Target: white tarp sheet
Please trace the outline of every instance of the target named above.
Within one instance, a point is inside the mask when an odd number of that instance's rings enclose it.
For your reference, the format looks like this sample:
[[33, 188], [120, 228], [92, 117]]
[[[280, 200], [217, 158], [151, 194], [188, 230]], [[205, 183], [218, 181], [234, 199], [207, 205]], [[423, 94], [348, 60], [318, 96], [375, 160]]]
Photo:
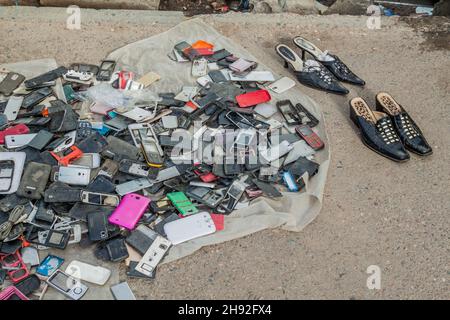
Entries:
[[[326, 147], [323, 151], [318, 152], [316, 159], [320, 164], [319, 173], [311, 179], [307, 185], [306, 192], [298, 193], [285, 192], [282, 198], [275, 200], [264, 198], [254, 200], [249, 207], [234, 212], [229, 216], [225, 216], [225, 229], [212, 235], [193, 240], [173, 247], [163, 262], [168, 262], [189, 255], [203, 246], [219, 243], [247, 235], [264, 229], [279, 227], [292, 231], [299, 231], [314, 219], [320, 211], [329, 162], [329, 151], [322, 113], [315, 103], [295, 87], [282, 94], [278, 95], [272, 92], [273, 102], [284, 99], [290, 99], [294, 102], [300, 102], [319, 119], [318, 134], [324, 140]], [[198, 40], [205, 40], [215, 45], [215, 50], [224, 48], [238, 56], [252, 60], [257, 60], [243, 48], [218, 32], [200, 19], [192, 19], [184, 22], [165, 32], [125, 46], [110, 53], [107, 58], [117, 61], [119, 68], [143, 75], [151, 71], [158, 73], [162, 79], [149, 87], [156, 92], [180, 92], [182, 87], [188, 85], [196, 85], [195, 79], [191, 75], [191, 63], [177, 63], [168, 58], [167, 54], [171, 52], [175, 44], [181, 41], [192, 43]], [[258, 70], [271, 70], [264, 66], [264, 61], [259, 61]], [[282, 115], [278, 114], [274, 117], [282, 121]]]

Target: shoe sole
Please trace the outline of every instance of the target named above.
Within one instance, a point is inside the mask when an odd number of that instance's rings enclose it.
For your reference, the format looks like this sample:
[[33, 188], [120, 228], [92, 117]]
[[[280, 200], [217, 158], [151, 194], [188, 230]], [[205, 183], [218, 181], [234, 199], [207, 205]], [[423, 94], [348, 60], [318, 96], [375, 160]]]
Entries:
[[410, 152], [422, 157], [429, 156], [433, 154], [433, 151], [428, 152], [430, 153], [424, 153], [426, 154], [419, 153], [413, 149], [409, 148], [405, 146], [405, 149], [409, 151]]
[[396, 159], [382, 153], [368, 145], [362, 137], [360, 137], [360, 139], [366, 147], [373, 151], [374, 152], [382, 156], [395, 162], [402, 163], [406, 162], [410, 160], [410, 158], [409, 158], [402, 160]]
[[303, 85], [310, 88], [318, 90], [325, 92], [339, 95], [344, 96], [350, 93], [348, 92], [350, 91], [346, 92], [338, 92], [330, 90], [320, 88], [320, 87], [313, 86], [311, 85], [305, 84], [297, 80], [298, 82]]

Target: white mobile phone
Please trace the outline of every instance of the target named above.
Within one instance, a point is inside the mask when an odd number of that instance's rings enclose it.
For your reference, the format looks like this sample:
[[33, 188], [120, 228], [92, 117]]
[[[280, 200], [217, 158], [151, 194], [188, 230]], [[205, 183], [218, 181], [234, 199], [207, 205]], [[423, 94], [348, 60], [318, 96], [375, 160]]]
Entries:
[[69, 148], [75, 143], [76, 135], [77, 131], [75, 130], [64, 135], [65, 140], [60, 143], [53, 151], [53, 152], [58, 153], [63, 151]]
[[129, 118], [137, 122], [141, 122], [152, 119], [155, 115], [153, 112], [140, 108], [137, 107], [133, 109], [124, 113], [122, 113], [122, 116]]
[[61, 166], [55, 177], [55, 181], [60, 181], [72, 185], [76, 185], [87, 186], [90, 181], [90, 169], [81, 167], [67, 167]]
[[207, 75], [205, 76], [203, 76], [196, 79], [197, 83], [203, 87], [205, 87], [208, 83], [212, 82], [212, 79]]
[[206, 75], [207, 73], [207, 69], [208, 63], [206, 59], [202, 58], [201, 58], [193, 61], [192, 68], [192, 76], [195, 77], [201, 77]]
[[5, 136], [5, 146], [9, 149], [18, 148], [26, 145], [38, 134], [34, 133], [32, 134], [12, 135]]
[[277, 110], [276, 106], [270, 103], [261, 103], [263, 104], [258, 104], [254, 109], [255, 113], [256, 113], [262, 116], [267, 119], [271, 118], [276, 112], [277, 114]]
[[99, 285], [104, 285], [108, 280], [111, 274], [110, 270], [100, 266], [94, 266], [77, 260], [73, 260], [67, 267], [65, 271], [67, 274], [81, 280]]
[[85, 167], [93, 169], [100, 167], [101, 159], [101, 157], [99, 153], [84, 153], [83, 156], [73, 161], [69, 166], [70, 167]]
[[164, 225], [164, 230], [169, 240], [174, 245], [194, 239], [203, 236], [213, 233], [216, 231], [215, 225], [209, 213], [205, 212], [200, 212], [200, 213], [189, 216], [185, 218], [176, 220], [168, 223]]
[[110, 287], [110, 289], [113, 295], [116, 300], [136, 300], [136, 299], [127, 282], [123, 282], [121, 283], [120, 283]]
[[156, 238], [146, 252], [135, 268], [135, 270], [148, 276], [151, 276], [158, 264], [162, 260], [169, 249], [171, 245], [170, 241], [161, 236], [157, 236]]
[[231, 70], [228, 73], [229, 76], [231, 81], [249, 81], [253, 82], [254, 81], [259, 82], [274, 81], [275, 79], [273, 75], [270, 71], [252, 71], [242, 76], [234, 74]]
[[15, 120], [22, 105], [24, 98], [23, 96], [11, 96], [8, 101], [3, 113], [4, 114], [6, 115], [8, 120], [11, 121]]
[[187, 102], [189, 101], [198, 93], [199, 89], [198, 87], [194, 86], [183, 86], [182, 91], [176, 95], [174, 99], [181, 101]]
[[268, 88], [274, 92], [280, 94], [286, 91], [295, 86], [295, 81], [287, 77], [284, 77], [268, 85]]

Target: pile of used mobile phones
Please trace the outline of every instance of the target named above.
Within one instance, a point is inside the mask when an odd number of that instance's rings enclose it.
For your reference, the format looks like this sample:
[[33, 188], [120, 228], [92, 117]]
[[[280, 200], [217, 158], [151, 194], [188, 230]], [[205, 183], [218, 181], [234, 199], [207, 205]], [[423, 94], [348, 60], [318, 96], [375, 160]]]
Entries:
[[[73, 299], [80, 299], [88, 290], [89, 284], [106, 285], [112, 271], [104, 267], [77, 260], [65, 261], [54, 249], [64, 250], [69, 246], [77, 246], [81, 250], [92, 250], [99, 260], [127, 263], [127, 276], [153, 280], [158, 265], [173, 246], [223, 230], [226, 226], [224, 217], [248, 206], [258, 197], [279, 198], [285, 192], [304, 192], [306, 177], [312, 178], [320, 169], [313, 156], [325, 146], [313, 129], [319, 122], [314, 114], [297, 101], [272, 98], [271, 94], [280, 97], [295, 84], [290, 78], [276, 79], [270, 71], [259, 70], [257, 62], [233, 55], [225, 49], [215, 49], [213, 44], [200, 40], [192, 44], [179, 42], [167, 56], [180, 68], [190, 67], [193, 80], [175, 92], [153, 92], [152, 85], [164, 76], [149, 70], [142, 75], [118, 68], [115, 61], [105, 60], [99, 66], [78, 63], [56, 69], [29, 79], [11, 69], [0, 73], [0, 273], [1, 299], [42, 299], [46, 285]], [[125, 281], [110, 288], [116, 299], [135, 299]], [[64, 98], [57, 89], [61, 80], [63, 84]]]

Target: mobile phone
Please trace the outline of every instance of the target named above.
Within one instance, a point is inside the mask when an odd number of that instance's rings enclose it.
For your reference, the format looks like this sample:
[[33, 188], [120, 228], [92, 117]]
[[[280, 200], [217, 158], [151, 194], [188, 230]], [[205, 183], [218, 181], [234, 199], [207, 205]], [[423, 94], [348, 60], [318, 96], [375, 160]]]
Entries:
[[192, 68], [191, 72], [193, 77], [198, 77], [205, 76], [207, 73], [207, 60], [203, 58], [199, 58], [201, 59], [196, 59], [193, 61]]
[[23, 99], [25, 99], [21, 96], [11, 96], [8, 101], [3, 113], [7, 118], [10, 122], [16, 120], [19, 111], [22, 105]]
[[75, 278], [65, 273], [60, 270], [57, 270], [48, 278], [47, 283], [52, 287], [61, 293], [74, 300], [78, 300], [82, 298], [88, 289], [88, 287]]
[[82, 157], [83, 153], [77, 146], [73, 145], [66, 149], [59, 153], [53, 152], [55, 151], [50, 151], [50, 154], [57, 160], [60, 165], [64, 166], [68, 166], [70, 162], [71, 162]]
[[315, 127], [319, 122], [319, 120], [301, 104], [297, 103], [294, 107], [294, 109], [297, 113], [297, 116], [301, 124], [307, 124], [310, 128]]
[[291, 101], [289, 100], [284, 100], [276, 102], [277, 107], [280, 112], [285, 120], [288, 126], [301, 124], [294, 109], [294, 107]]
[[8, 149], [12, 149], [21, 147], [27, 145], [37, 134], [38, 133], [34, 133], [30, 134], [10, 135], [5, 136], [5, 145]]
[[271, 99], [270, 93], [266, 90], [262, 89], [254, 91], [250, 92], [249, 92], [239, 95], [238, 94], [235, 98], [239, 106], [239, 107], [244, 108], [253, 106], [270, 101]]
[[149, 166], [143, 163], [138, 162], [127, 159], [123, 159], [119, 164], [119, 171], [125, 173], [135, 176], [139, 177], [143, 177], [156, 178], [158, 169]]
[[37, 200], [41, 198], [44, 193], [45, 188], [49, 179], [51, 171], [51, 166], [46, 164], [34, 162], [29, 162], [26, 167], [24, 172], [22, 178], [20, 185], [17, 191], [17, 194], [24, 197]]
[[4, 290], [0, 292], [0, 300], [29, 300], [23, 293], [14, 286], [9, 286], [11, 287], [8, 287]]
[[23, 152], [0, 152], [0, 194], [8, 194], [15, 193], [19, 187], [21, 180], [24, 165], [26, 157], [26, 154]]
[[100, 266], [96, 266], [82, 262], [77, 260], [73, 260], [67, 267], [65, 271], [67, 274], [81, 280], [99, 285], [104, 285], [108, 280], [111, 274], [110, 270]]
[[268, 88], [274, 92], [280, 94], [286, 91], [295, 86], [295, 81], [287, 77], [283, 77], [267, 86], [269, 87]]
[[241, 129], [238, 134], [234, 142], [234, 145], [239, 149], [244, 149], [251, 144], [253, 140], [256, 136], [256, 130], [252, 129], [243, 130]]
[[75, 130], [64, 135], [64, 136], [53, 141], [49, 144], [46, 147], [47, 150], [53, 150], [53, 152], [58, 153], [63, 151], [71, 147], [75, 142], [77, 131]]
[[295, 128], [296, 132], [300, 135], [300, 137], [304, 139], [307, 143], [310, 146], [315, 150], [319, 150], [325, 147], [323, 142], [315, 132], [307, 125], [300, 125]]
[[0, 258], [2, 269], [6, 270], [8, 276], [14, 284], [24, 279], [30, 275], [29, 271], [27, 267], [23, 261], [21, 256], [18, 251], [17, 252], [10, 254], [5, 255], [1, 255]]
[[116, 285], [111, 286], [111, 291], [113, 295], [116, 300], [136, 300], [136, 299], [127, 282], [123, 282]]
[[86, 167], [92, 169], [100, 168], [101, 158], [99, 153], [85, 153], [79, 158], [73, 161], [69, 166], [76, 167]]
[[107, 239], [109, 236], [108, 223], [107, 218], [110, 212], [105, 212], [99, 211], [101, 212], [92, 212], [87, 215], [88, 232], [88, 236], [90, 241], [99, 241]]
[[166, 234], [169, 241], [174, 245], [194, 239], [203, 236], [213, 233], [216, 231], [215, 225], [209, 213], [205, 212], [201, 212], [185, 218], [170, 222], [164, 225], [164, 230]]
[[298, 186], [296, 183], [294, 176], [288, 171], [285, 171], [282, 176], [283, 180], [287, 187], [290, 192], [298, 192], [299, 190]]
[[34, 91], [32, 91], [25, 96], [24, 97], [22, 104], [22, 108], [27, 109], [29, 109], [42, 101], [49, 96], [53, 94], [53, 90], [49, 87], [45, 87]]
[[61, 249], [65, 249], [69, 241], [70, 237], [70, 232], [65, 231], [49, 230], [48, 231], [47, 236], [46, 236], [44, 241], [41, 243], [44, 247], [48, 247]]
[[198, 212], [198, 210], [186, 196], [183, 192], [172, 192], [167, 194], [167, 198], [171, 201], [177, 210], [184, 216], [190, 215], [194, 214]]
[[39, 265], [36, 270], [36, 274], [37, 273], [42, 276], [47, 277], [51, 276], [64, 262], [64, 259], [53, 255], [48, 255]]
[[149, 166], [156, 167], [161, 167], [164, 161], [164, 154], [162, 149], [160, 145], [156, 134], [152, 126], [149, 126], [149, 129], [144, 132], [141, 130], [139, 131], [140, 137], [141, 147], [146, 161]]
[[112, 60], [103, 60], [100, 65], [100, 67], [96, 77], [98, 81], [108, 81], [110, 80], [115, 68], [116, 64], [116, 62]]
[[5, 137], [11, 135], [17, 135], [28, 134], [30, 131], [30, 129], [24, 124], [21, 123], [14, 126], [8, 128], [4, 130], [0, 131], [0, 144], [4, 144], [5, 142]]
[[71, 185], [75, 185], [86, 186], [90, 183], [90, 175], [91, 169], [82, 167], [65, 167], [61, 166], [58, 171], [55, 175], [55, 180]]
[[211, 208], [214, 208], [218, 206], [223, 199], [225, 197], [219, 192], [206, 187], [201, 187], [191, 186], [187, 189], [186, 194], [194, 200], [195, 200]]
[[24, 83], [26, 88], [29, 89], [37, 87], [43, 84], [48, 82], [53, 81], [60, 77], [68, 71], [65, 67], [62, 66], [47, 72], [31, 79], [25, 81]]
[[129, 181], [116, 185], [115, 189], [116, 193], [122, 196], [123, 196], [129, 193], [138, 191], [150, 187], [155, 183], [147, 178], [140, 178], [133, 180]]
[[117, 207], [108, 219], [111, 224], [115, 224], [130, 230], [134, 229], [139, 220], [145, 212], [151, 200], [148, 198], [138, 194], [131, 193], [124, 196], [120, 202], [119, 206]]
[[169, 249], [171, 245], [170, 241], [161, 236], [157, 236], [151, 245], [137, 265], [135, 269], [136, 270], [148, 276], [152, 276], [153, 273], [158, 264], [163, 258]]
[[81, 191], [81, 202], [95, 205], [108, 206], [112, 206], [114, 207], [118, 205], [120, 200], [118, 196], [114, 194], [110, 194], [94, 192], [86, 191]]
[[7, 96], [11, 95], [16, 88], [25, 80], [25, 76], [22, 75], [17, 73], [11, 72], [9, 72], [6, 76], [0, 83], [0, 93], [6, 96]]

